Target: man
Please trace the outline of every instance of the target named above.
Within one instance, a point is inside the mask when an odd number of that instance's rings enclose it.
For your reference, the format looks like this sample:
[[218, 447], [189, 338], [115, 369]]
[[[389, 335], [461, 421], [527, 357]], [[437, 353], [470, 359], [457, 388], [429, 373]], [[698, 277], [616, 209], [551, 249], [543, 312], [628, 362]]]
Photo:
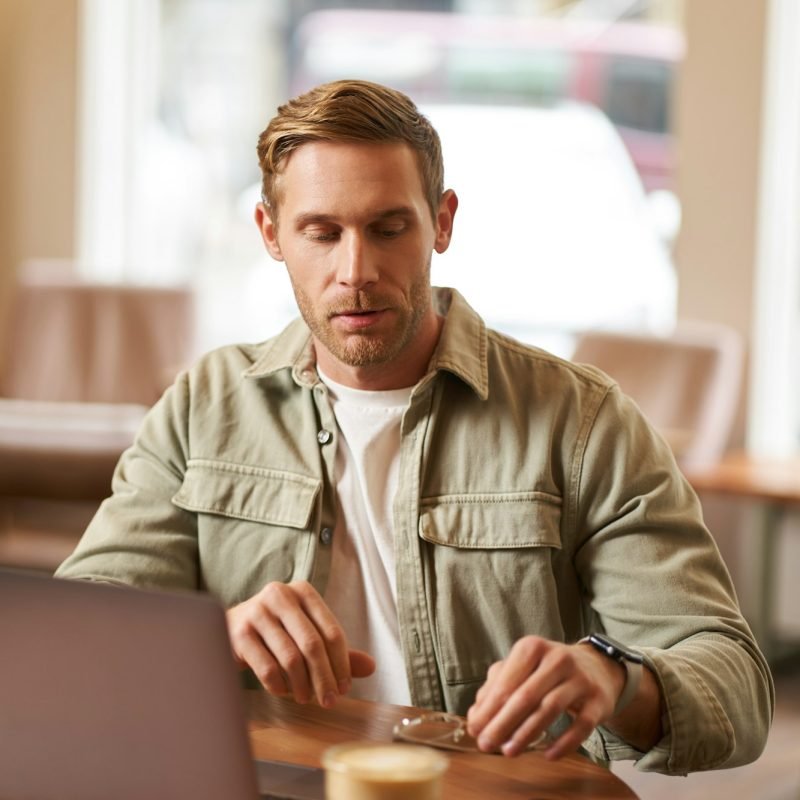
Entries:
[[[134, 445], [121, 458], [109, 497], [59, 574], [67, 577], [211, 591], [226, 604], [233, 651], [270, 692], [330, 706], [346, 693], [465, 714], [481, 748], [514, 756], [549, 728], [548, 757], [556, 758], [582, 745], [600, 758], [637, 758], [640, 768], [675, 773], [740, 764], [757, 757], [765, 743], [774, 701], [770, 673], [738, 609], [730, 580], [701, 518], [699, 505], [664, 444], [613, 382], [596, 370], [570, 364], [489, 330], [455, 291], [430, 289], [430, 254], [448, 249], [458, 204], [454, 191], [444, 189], [439, 137], [406, 96], [376, 84], [350, 81], [324, 85], [282, 106], [258, 141], [264, 200], [255, 218], [270, 256], [286, 263], [302, 318], [264, 345], [222, 348], [182, 375], [149, 414]], [[476, 155], [476, 169], [491, 161], [491, 142]]]

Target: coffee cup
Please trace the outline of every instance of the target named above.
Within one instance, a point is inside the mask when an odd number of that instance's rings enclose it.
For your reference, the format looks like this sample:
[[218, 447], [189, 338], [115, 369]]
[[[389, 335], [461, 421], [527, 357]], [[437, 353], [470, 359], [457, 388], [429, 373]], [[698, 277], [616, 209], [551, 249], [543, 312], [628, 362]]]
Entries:
[[441, 753], [429, 747], [415, 745], [372, 742], [349, 742], [330, 748], [323, 753], [322, 761], [325, 772], [325, 800], [404, 800], [409, 797], [418, 800], [442, 800], [442, 778], [448, 766], [448, 759]]

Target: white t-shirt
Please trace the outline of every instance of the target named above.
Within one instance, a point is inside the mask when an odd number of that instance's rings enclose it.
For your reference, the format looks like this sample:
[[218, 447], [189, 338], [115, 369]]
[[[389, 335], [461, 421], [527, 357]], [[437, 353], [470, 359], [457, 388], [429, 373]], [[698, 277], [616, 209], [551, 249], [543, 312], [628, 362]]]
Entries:
[[396, 581], [392, 515], [392, 507], [398, 483], [401, 421], [413, 388], [385, 391], [363, 391], [340, 385], [321, 373], [320, 377], [328, 388], [341, 437], [336, 459], [336, 487], [340, 511], [334, 532], [330, 577], [324, 598], [346, 633], [350, 647], [370, 653], [376, 660], [376, 672], [368, 678], [354, 680], [351, 697], [405, 705], [410, 705], [410, 696], [400, 642], [396, 598]]

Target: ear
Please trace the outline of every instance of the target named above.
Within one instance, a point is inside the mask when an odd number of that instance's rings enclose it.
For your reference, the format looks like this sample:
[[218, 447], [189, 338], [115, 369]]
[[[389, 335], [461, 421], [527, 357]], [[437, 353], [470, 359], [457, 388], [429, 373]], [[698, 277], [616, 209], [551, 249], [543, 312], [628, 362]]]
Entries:
[[458, 207], [458, 197], [452, 189], [448, 189], [442, 196], [436, 219], [436, 236], [434, 244], [435, 251], [440, 254], [446, 251], [449, 246], [452, 236], [454, 219], [456, 211]]
[[273, 259], [280, 261], [284, 260], [277, 236], [277, 225], [273, 218], [269, 208], [263, 202], [259, 202], [256, 206], [255, 213], [255, 220], [258, 227], [267, 250]]

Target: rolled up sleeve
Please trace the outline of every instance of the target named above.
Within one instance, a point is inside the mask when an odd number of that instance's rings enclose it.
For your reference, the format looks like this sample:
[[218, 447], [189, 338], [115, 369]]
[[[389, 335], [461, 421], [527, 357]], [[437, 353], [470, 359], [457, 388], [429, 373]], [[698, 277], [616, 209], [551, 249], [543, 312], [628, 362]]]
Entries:
[[663, 739], [647, 753], [639, 753], [605, 729], [586, 746], [605, 759], [636, 759], [638, 769], [673, 774], [741, 765], [757, 758], [765, 746], [774, 708], [774, 690], [769, 669], [738, 606], [732, 582], [714, 541], [703, 522], [699, 501], [677, 466], [667, 445], [643, 418], [635, 404], [613, 387], [604, 399], [575, 458], [579, 487], [570, 513], [580, 545], [576, 552], [576, 564], [596, 625], [643, 653], [661, 688], [664, 702]]

